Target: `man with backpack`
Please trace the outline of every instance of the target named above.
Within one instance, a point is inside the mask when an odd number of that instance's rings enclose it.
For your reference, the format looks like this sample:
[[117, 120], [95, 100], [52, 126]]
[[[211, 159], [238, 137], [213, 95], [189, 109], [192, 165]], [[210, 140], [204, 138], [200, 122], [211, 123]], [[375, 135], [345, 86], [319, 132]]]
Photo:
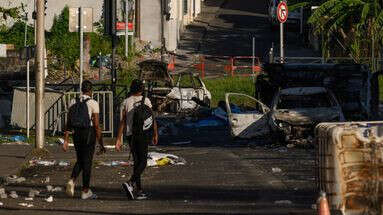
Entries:
[[146, 167], [147, 163], [148, 145], [152, 142], [155, 146], [158, 142], [157, 124], [154, 118], [151, 101], [146, 97], [144, 83], [136, 79], [132, 81], [130, 88], [130, 96], [123, 102], [122, 111], [122, 117], [119, 126], [116, 144], [116, 150], [120, 152], [122, 144], [121, 139], [122, 139], [123, 131], [125, 130], [126, 135], [134, 161], [134, 165], [133, 174], [128, 182], [122, 184], [123, 188], [127, 192], [127, 196], [133, 199], [141, 200], [147, 198], [146, 194], [143, 191], [141, 183], [141, 176]]
[[71, 102], [69, 109], [65, 132], [65, 136], [63, 148], [64, 152], [68, 150], [69, 138], [69, 131], [74, 131], [73, 136], [74, 148], [75, 146], [77, 160], [73, 169], [70, 180], [68, 182], [66, 188], [66, 193], [73, 198], [76, 179], [82, 171], [82, 177], [83, 183], [81, 197], [83, 199], [93, 199], [98, 197], [90, 190], [90, 179], [93, 160], [93, 155], [95, 150], [96, 138], [100, 146], [100, 152], [104, 153], [106, 151], [103, 144], [102, 134], [99, 123], [99, 105], [96, 101], [92, 99], [92, 83], [87, 80], [82, 83], [82, 95]]

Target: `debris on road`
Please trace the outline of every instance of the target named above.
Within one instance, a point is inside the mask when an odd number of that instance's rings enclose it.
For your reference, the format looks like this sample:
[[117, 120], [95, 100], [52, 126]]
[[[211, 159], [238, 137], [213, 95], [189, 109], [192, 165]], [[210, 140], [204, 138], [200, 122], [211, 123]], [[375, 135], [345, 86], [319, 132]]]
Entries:
[[272, 169], [273, 173], [279, 173], [283, 171], [278, 167], [273, 167]]
[[100, 164], [98, 165], [111, 167], [122, 166], [131, 166], [132, 164], [132, 162], [128, 161], [102, 161], [98, 163]]
[[185, 165], [186, 163], [186, 161], [184, 159], [172, 154], [168, 154], [155, 152], [149, 152], [148, 155], [147, 166], [153, 167], [154, 166], [161, 166], [169, 164], [176, 165]]
[[54, 166], [56, 165], [65, 167], [66, 166], [70, 166], [70, 162], [68, 161], [61, 160], [61, 161], [52, 160], [48, 160], [32, 159], [34, 160], [30, 160], [29, 163], [30, 166]]
[[9, 196], [14, 199], [18, 198], [18, 196], [16, 192], [17, 191], [11, 191]]
[[27, 197], [26, 196], [25, 201], [33, 201], [33, 198], [31, 197]]
[[286, 147], [289, 148], [294, 148], [295, 146], [295, 144], [289, 143], [291, 144], [287, 144]]
[[7, 197], [7, 195], [4, 188], [0, 188], [0, 198], [2, 199], [6, 199]]
[[0, 204], [0, 206], [3, 206], [4, 205], [1, 201]]
[[7, 183], [21, 183], [27, 180], [23, 177], [19, 177], [16, 175], [10, 175], [12, 176], [8, 176], [6, 179]]
[[52, 192], [53, 190], [53, 186], [49, 185], [47, 185], [46, 188], [48, 192]]
[[19, 203], [18, 205], [20, 206], [29, 208], [35, 206], [33, 204], [23, 203]]
[[53, 202], [53, 196], [49, 196], [46, 200], [45, 198], [45, 201], [50, 203]]
[[33, 189], [32, 188], [29, 192], [28, 196], [31, 198], [33, 198], [41, 193], [40, 192], [40, 191]]
[[56, 187], [51, 190], [53, 192], [61, 192], [63, 190], [62, 187]]
[[292, 201], [288, 200], [277, 200], [279, 201], [275, 201], [274, 204], [281, 205], [291, 205], [292, 203]]
[[50, 181], [50, 177], [48, 175], [43, 182], [45, 183], [49, 183]]

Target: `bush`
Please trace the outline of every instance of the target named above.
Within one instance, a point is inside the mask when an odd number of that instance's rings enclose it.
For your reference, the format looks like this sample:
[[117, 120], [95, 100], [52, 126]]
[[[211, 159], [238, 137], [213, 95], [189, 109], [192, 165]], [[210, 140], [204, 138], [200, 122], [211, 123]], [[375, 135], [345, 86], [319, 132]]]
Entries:
[[[22, 47], [24, 47], [25, 27], [25, 23], [21, 21], [17, 21], [10, 29], [2, 28], [0, 31], [0, 43], [10, 44], [14, 44], [16, 49], [18, 49]], [[34, 28], [30, 26], [27, 26], [27, 45], [33, 45], [34, 43]]]

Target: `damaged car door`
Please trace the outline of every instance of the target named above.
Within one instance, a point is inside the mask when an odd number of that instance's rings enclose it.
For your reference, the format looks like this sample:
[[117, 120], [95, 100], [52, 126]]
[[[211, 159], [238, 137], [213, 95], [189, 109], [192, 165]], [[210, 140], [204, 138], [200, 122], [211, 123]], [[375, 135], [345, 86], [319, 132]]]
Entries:
[[270, 133], [270, 129], [268, 123], [269, 114], [270, 109], [265, 105], [259, 101], [252, 97], [244, 94], [232, 93], [225, 94], [225, 99], [227, 112], [231, 134], [234, 137], [244, 138], [248, 138], [259, 137], [264, 136]]

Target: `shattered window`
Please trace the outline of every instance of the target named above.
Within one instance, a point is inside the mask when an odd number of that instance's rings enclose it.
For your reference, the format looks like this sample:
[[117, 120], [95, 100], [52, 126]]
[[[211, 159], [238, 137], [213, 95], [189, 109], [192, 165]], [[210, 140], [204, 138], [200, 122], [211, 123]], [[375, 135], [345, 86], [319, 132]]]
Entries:
[[254, 113], [263, 114], [262, 106], [255, 100], [248, 97], [242, 96], [230, 96], [229, 99], [231, 110], [232, 113], [238, 113], [236, 114], [243, 113]]
[[194, 83], [197, 89], [198, 88], [202, 88], [203, 87], [201, 82], [199, 78], [195, 76], [192, 78], [194, 79]]
[[180, 75], [179, 83], [179, 87], [182, 88], [194, 88], [193, 85], [193, 81], [192, 76], [188, 74], [183, 74], [185, 75]]
[[326, 93], [317, 93], [319, 94], [301, 95], [280, 95], [277, 107], [277, 109], [287, 109], [306, 108], [313, 108], [326, 107], [330, 107], [332, 106], [331, 101], [328, 94]]

